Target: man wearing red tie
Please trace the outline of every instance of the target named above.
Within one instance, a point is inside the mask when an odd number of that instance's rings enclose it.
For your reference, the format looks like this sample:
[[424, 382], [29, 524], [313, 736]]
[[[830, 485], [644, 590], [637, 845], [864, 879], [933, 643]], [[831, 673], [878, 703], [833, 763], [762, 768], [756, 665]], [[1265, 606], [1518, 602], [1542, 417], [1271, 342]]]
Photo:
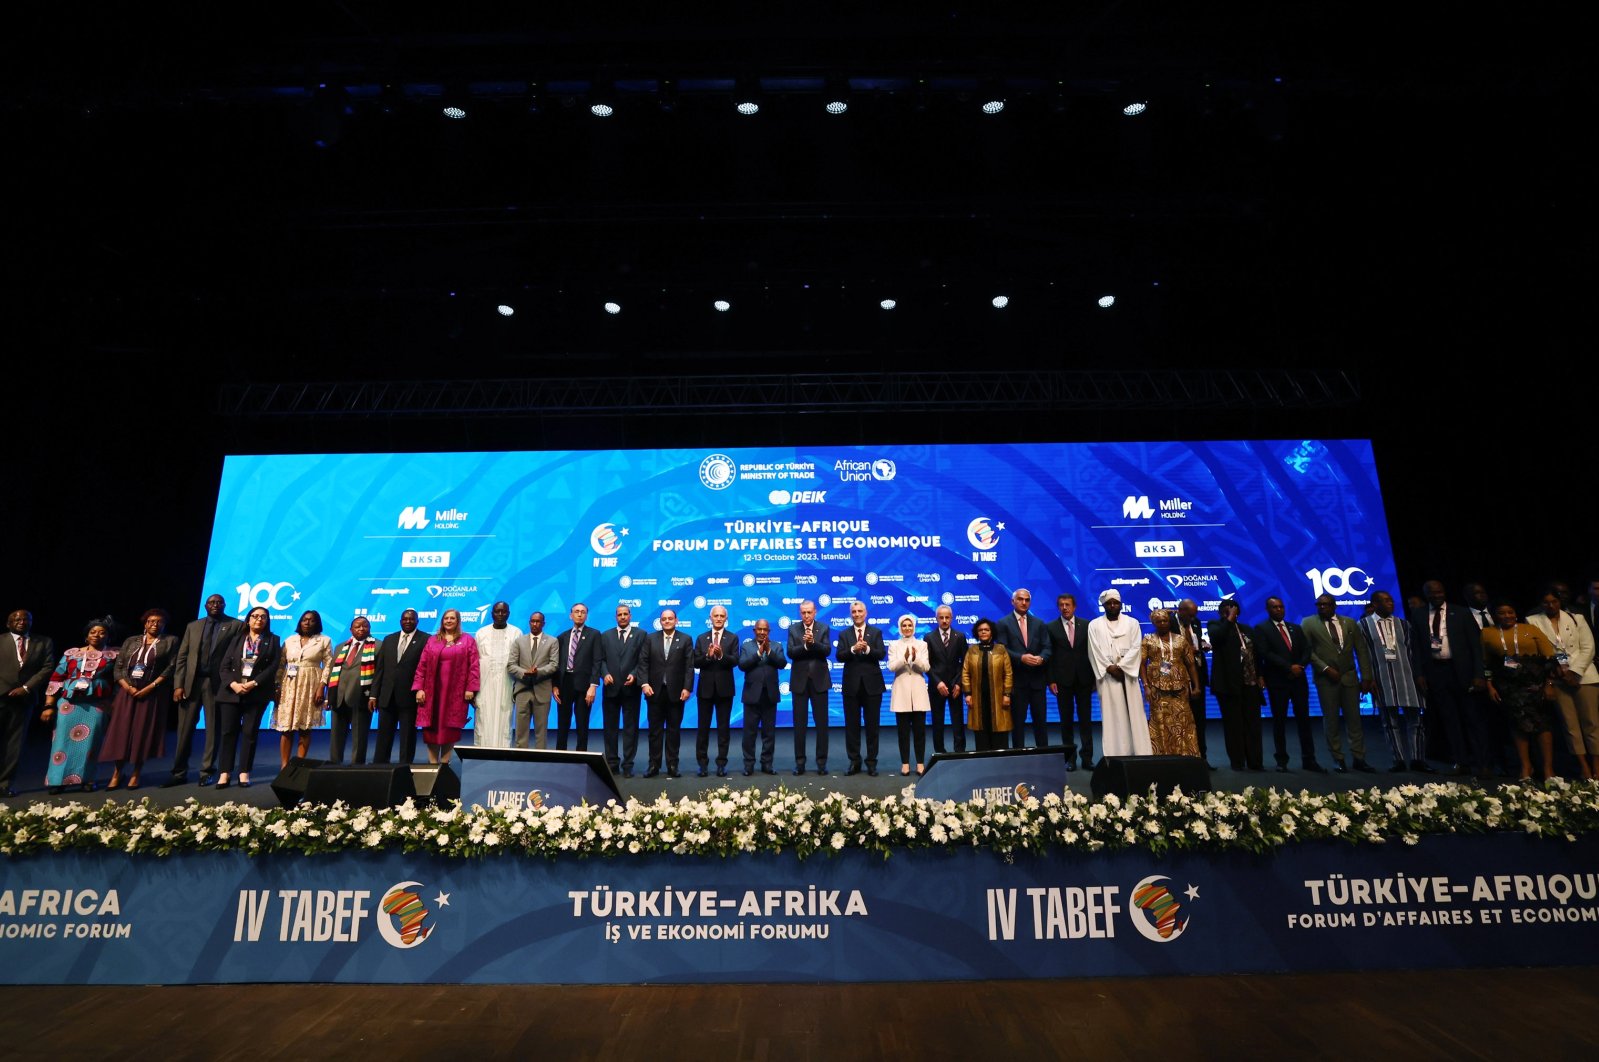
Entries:
[[733, 672], [739, 658], [739, 638], [726, 628], [728, 616], [725, 607], [715, 606], [710, 611], [711, 629], [698, 636], [693, 651], [693, 662], [699, 673], [697, 688], [698, 726], [696, 753], [699, 777], [706, 777], [709, 765], [709, 734], [714, 717], [717, 729], [717, 777], [726, 777], [730, 738], [730, 716], [735, 687]]
[[1324, 774], [1327, 769], [1319, 764], [1309, 714], [1309, 684], [1307, 672], [1311, 664], [1310, 644], [1299, 624], [1287, 621], [1284, 601], [1278, 597], [1269, 597], [1266, 603], [1269, 618], [1254, 628], [1255, 642], [1260, 651], [1262, 670], [1272, 714], [1274, 746], [1278, 773], [1289, 772], [1286, 725], [1291, 708], [1298, 734], [1301, 753], [1301, 769]]

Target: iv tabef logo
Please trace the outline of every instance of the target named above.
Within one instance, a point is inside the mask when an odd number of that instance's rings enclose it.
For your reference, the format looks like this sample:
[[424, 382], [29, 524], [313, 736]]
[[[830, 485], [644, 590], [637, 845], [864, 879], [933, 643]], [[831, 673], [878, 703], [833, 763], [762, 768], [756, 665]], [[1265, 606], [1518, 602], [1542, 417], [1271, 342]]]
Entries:
[[[403, 950], [415, 948], [428, 939], [436, 927], [430, 920], [434, 915], [417, 892], [422, 888], [421, 883], [407, 880], [393, 885], [383, 894], [377, 918], [379, 931], [384, 940], [393, 947]], [[442, 908], [449, 905], [449, 894], [440, 891], [434, 901]]]
[[614, 523], [603, 523], [596, 526], [591, 532], [590, 539], [591, 547], [597, 555], [604, 557], [611, 556], [618, 552], [622, 545], [621, 537], [627, 533], [627, 529], [622, 529], [619, 533]]
[[[1147, 940], [1158, 943], [1167, 943], [1177, 940], [1187, 929], [1191, 916], [1186, 913], [1183, 905], [1164, 883], [1170, 880], [1166, 875], [1149, 875], [1137, 883], [1132, 889], [1132, 903], [1128, 910], [1128, 915], [1136, 931]], [[1189, 902], [1199, 899], [1199, 889], [1191, 883], [1182, 894]]]
[[699, 465], [699, 477], [702, 484], [711, 490], [723, 490], [733, 485], [737, 474], [736, 466], [732, 458], [727, 455], [718, 453], [707, 456]]
[[999, 530], [1003, 530], [1003, 524], [994, 525], [987, 516], [979, 516], [970, 522], [967, 529], [968, 540], [975, 549], [984, 550], [993, 550], [997, 543]]

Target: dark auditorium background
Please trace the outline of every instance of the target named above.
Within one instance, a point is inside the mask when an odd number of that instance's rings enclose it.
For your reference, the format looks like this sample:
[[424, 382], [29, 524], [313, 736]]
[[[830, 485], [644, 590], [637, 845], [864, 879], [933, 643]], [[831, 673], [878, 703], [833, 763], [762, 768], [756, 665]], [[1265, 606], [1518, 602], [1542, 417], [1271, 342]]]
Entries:
[[1587, 136], [1595, 93], [1588, 38], [1536, 3], [1476, 24], [1464, 9], [1319, 3], [1187, 5], [1174, 12], [1133, 4], [750, 5], [733, 19], [604, 5], [522, 5], [518, 15], [353, 1], [240, 7], [28, 5], [11, 13], [4, 91], [9, 182], [10, 349], [0, 373], [10, 415], [0, 608], [28, 607], [60, 643], [105, 610], [127, 621], [152, 604], [194, 615], [222, 459], [229, 452], [503, 449], [1333, 436], [1374, 438], [1403, 585], [1479, 578], [1526, 606], [1544, 580], [1599, 578], [1594, 531], [1596, 391], [1591, 330], [1595, 174]]

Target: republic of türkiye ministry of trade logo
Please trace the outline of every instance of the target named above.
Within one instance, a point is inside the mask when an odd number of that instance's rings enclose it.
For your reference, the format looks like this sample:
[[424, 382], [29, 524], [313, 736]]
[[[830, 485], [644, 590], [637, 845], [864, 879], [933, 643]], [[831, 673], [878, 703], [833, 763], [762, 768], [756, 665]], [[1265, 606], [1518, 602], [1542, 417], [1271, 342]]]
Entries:
[[[1186, 913], [1184, 904], [1164, 883], [1171, 880], [1165, 875], [1148, 875], [1134, 886], [1128, 914], [1137, 932], [1146, 939], [1158, 943], [1169, 943], [1178, 939], [1188, 928], [1191, 916]], [[1198, 886], [1190, 884], [1181, 894], [1189, 904], [1200, 899]]]
[[704, 458], [699, 467], [699, 477], [702, 484], [711, 490], [722, 490], [732, 486], [737, 477], [737, 466], [730, 456], [717, 452]]
[[[432, 920], [435, 914], [422, 899], [419, 893], [424, 888], [420, 882], [408, 880], [394, 884], [383, 894], [377, 919], [379, 932], [385, 941], [393, 947], [404, 950], [415, 948], [431, 937], [436, 925]], [[432, 902], [436, 908], [448, 907], [450, 895], [440, 890]]]

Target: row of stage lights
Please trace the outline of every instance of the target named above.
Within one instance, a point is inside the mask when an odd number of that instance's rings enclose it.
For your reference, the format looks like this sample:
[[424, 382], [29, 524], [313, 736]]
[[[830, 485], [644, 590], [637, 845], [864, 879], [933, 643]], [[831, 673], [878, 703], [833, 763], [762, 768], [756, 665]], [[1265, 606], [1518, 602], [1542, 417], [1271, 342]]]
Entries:
[[[760, 113], [760, 103], [747, 99], [736, 103], [733, 109], [740, 115], [751, 117]], [[589, 112], [596, 118], [611, 118], [617, 111], [611, 103], [597, 102], [590, 105]], [[1007, 103], [1002, 99], [992, 99], [980, 104], [981, 112], [986, 115], [997, 115], [1004, 112]], [[1123, 106], [1120, 111], [1124, 116], [1134, 117], [1147, 113], [1148, 101], [1134, 101]], [[849, 102], [835, 98], [824, 105], [825, 112], [830, 115], [844, 115], [850, 110]], [[466, 109], [456, 105], [448, 105], [441, 110], [446, 119], [461, 120], [468, 117]]]
[[[1116, 296], [1107, 294], [1099, 297], [1096, 301], [1098, 308], [1106, 310], [1110, 309], [1116, 304]], [[623, 309], [622, 304], [612, 301], [607, 301], [601, 306], [605, 313], [612, 316], [621, 314]], [[1011, 302], [1007, 295], [996, 295], [989, 301], [993, 307], [1000, 310], [1006, 309]], [[723, 299], [713, 300], [712, 309], [719, 313], [731, 312], [732, 306], [730, 301]], [[515, 306], [501, 302], [496, 308], [501, 317], [512, 317], [516, 314]], [[882, 311], [891, 311], [897, 308], [897, 300], [886, 298], [877, 303]]]

